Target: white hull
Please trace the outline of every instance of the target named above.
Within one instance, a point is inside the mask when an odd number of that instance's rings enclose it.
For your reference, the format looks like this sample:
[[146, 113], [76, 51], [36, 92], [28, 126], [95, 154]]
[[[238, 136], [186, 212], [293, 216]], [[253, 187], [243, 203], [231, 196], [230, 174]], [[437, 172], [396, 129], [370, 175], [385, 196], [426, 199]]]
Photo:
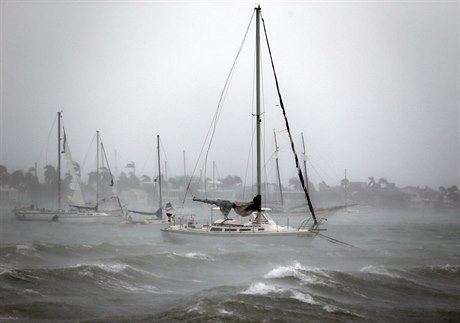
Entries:
[[129, 218], [122, 221], [122, 224], [133, 224], [152, 225], [160, 225], [165, 226], [169, 223], [165, 220], [161, 219], [153, 219], [137, 220], [129, 219]]
[[287, 244], [300, 243], [305, 244], [312, 241], [317, 234], [317, 233], [309, 231], [297, 232], [283, 232], [249, 233], [230, 233], [198, 232], [187, 230], [172, 230], [169, 228], [161, 229], [163, 241], [172, 243], [185, 244], [191, 243], [196, 244], [213, 244], [220, 243], [228, 245], [235, 243], [272, 244]]
[[52, 221], [64, 223], [102, 223], [113, 224], [120, 223], [124, 218], [120, 215], [113, 215], [100, 212], [95, 213], [71, 212], [62, 211], [56, 210], [29, 210], [25, 211], [15, 211], [15, 216], [17, 220], [24, 221]]

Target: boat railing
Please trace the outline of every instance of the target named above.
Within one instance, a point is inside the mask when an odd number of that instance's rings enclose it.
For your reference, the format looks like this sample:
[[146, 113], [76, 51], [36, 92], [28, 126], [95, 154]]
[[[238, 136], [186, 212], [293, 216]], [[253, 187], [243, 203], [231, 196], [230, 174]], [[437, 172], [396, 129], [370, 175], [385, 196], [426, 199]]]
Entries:
[[308, 219], [303, 220], [299, 226], [298, 229], [299, 232], [300, 230], [305, 228], [309, 222], [311, 218], [306, 218]]
[[308, 218], [302, 221], [298, 228], [298, 232], [299, 231], [306, 228], [309, 224], [312, 219], [312, 217], [308, 217]]
[[195, 226], [195, 220], [194, 215], [182, 215], [177, 218], [178, 219], [174, 218], [174, 226], [178, 222], [180, 228], [185, 227], [191, 227]]

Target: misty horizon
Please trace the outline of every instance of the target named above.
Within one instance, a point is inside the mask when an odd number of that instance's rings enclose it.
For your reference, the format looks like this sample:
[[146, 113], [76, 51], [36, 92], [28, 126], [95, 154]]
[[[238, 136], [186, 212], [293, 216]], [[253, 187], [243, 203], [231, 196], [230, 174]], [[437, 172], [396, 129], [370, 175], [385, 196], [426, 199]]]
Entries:
[[[101, 132], [113, 172], [121, 172], [129, 162], [136, 162], [136, 176], [156, 174], [156, 136], [160, 135], [162, 146], [162, 161], [167, 163], [168, 177], [184, 175], [184, 151], [186, 174], [199, 177], [205, 166], [197, 161], [227, 76], [248, 24], [253, 3], [242, 3], [72, 2], [23, 2], [1, 1], [0, 132], [0, 161], [9, 171], [30, 169], [37, 161], [39, 174], [46, 164], [56, 165], [56, 131], [51, 129], [57, 112], [62, 110], [67, 136], [74, 160], [83, 166], [82, 179], [92, 170], [95, 151], [92, 141], [97, 129]], [[347, 178], [353, 182], [366, 182], [368, 177], [385, 178], [399, 186], [429, 186], [435, 188], [460, 184], [458, 60], [459, 28], [459, 2], [424, 3], [418, 2], [392, 3], [375, 1], [370, 3], [262, 3], [268, 34], [297, 152], [302, 156], [301, 133], [304, 134], [310, 179], [315, 186], [324, 180], [330, 186], [338, 185], [347, 169]], [[230, 175], [245, 178], [252, 127], [253, 38], [250, 33], [230, 87], [207, 165], [207, 177], [212, 177], [212, 161], [216, 163], [221, 178]], [[268, 180], [273, 177], [273, 128], [277, 131], [282, 183], [286, 184], [296, 173], [275, 92], [267, 55], [263, 53], [265, 132], [264, 150]]]

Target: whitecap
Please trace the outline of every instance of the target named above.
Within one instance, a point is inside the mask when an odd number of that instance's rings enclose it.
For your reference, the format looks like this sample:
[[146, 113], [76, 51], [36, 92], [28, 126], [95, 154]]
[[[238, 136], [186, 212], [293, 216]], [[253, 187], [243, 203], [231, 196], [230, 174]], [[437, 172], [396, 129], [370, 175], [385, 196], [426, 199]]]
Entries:
[[284, 290], [280, 288], [273, 285], [269, 285], [262, 282], [255, 282], [250, 285], [249, 288], [242, 292], [240, 293], [242, 294], [257, 295], [266, 295], [270, 293], [276, 293], [283, 292]]
[[361, 317], [361, 316], [348, 310], [344, 309], [341, 308], [334, 305], [328, 305], [330, 304], [323, 306], [323, 309], [330, 313], [340, 313], [353, 316]]
[[289, 266], [280, 266], [273, 269], [263, 276], [267, 279], [272, 279], [287, 278], [292, 277], [299, 280], [305, 284], [317, 284], [329, 286], [335, 283], [331, 280], [326, 282], [325, 280], [315, 277], [312, 273], [313, 273], [330, 278], [330, 276], [322, 270], [317, 268], [306, 268], [302, 266], [299, 262], [295, 262]]
[[95, 267], [103, 270], [107, 272], [116, 273], [118, 273], [129, 268], [131, 268], [131, 266], [124, 264], [109, 264], [97, 263], [94, 263], [90, 264], [77, 264], [73, 266], [74, 268], [87, 267]]
[[79, 276], [81, 277], [85, 277], [94, 278], [94, 273], [88, 269], [85, 269], [79, 272], [78, 273]]
[[204, 260], [212, 260], [212, 257], [208, 256], [207, 254], [195, 252], [190, 252], [185, 254], [185, 257], [190, 258], [194, 258]]
[[163, 291], [159, 291], [158, 288], [152, 285], [143, 285], [139, 287], [137, 286], [129, 285], [125, 284], [127, 285], [121, 286], [127, 290], [134, 292], [142, 293], [161, 294], [162, 292]]
[[447, 264], [443, 266], [441, 266], [441, 269], [448, 271], [448, 272], [457, 273], [460, 271], [460, 265], [453, 265]]
[[206, 311], [203, 308], [202, 302], [201, 300], [197, 300], [199, 301], [195, 304], [187, 308], [187, 313], [196, 312], [200, 314], [202, 314]]
[[0, 316], [0, 321], [3, 322], [11, 321], [20, 320], [20, 318], [18, 317], [10, 316], [6, 317]]
[[315, 305], [320, 304], [314, 300], [312, 296], [308, 294], [304, 294], [298, 291], [291, 291], [292, 295], [291, 299], [292, 298], [307, 304]]
[[27, 256], [32, 256], [39, 257], [37, 251], [34, 246], [30, 245], [26, 245], [20, 244], [18, 245], [16, 245], [16, 253], [18, 253]]
[[168, 258], [175, 257], [182, 257], [191, 259], [208, 260], [212, 260], [214, 259], [210, 256], [204, 253], [194, 252], [189, 252], [184, 254], [178, 253], [172, 252], [174, 253], [168, 253], [167, 256]]
[[233, 312], [232, 311], [228, 311], [222, 308], [219, 308], [218, 311], [219, 314], [224, 315], [233, 315]]
[[45, 297], [43, 296], [46, 296], [41, 293], [32, 289], [25, 289], [21, 291], [21, 293], [26, 294], [33, 295], [37, 295]]
[[131, 278], [135, 278], [124, 271], [128, 270], [126, 269], [131, 269], [136, 270], [129, 265], [123, 264], [110, 264], [96, 263], [91, 264], [78, 264], [72, 267], [77, 268], [82, 270], [78, 273], [80, 277], [87, 277], [94, 278], [94, 273], [93, 269], [97, 268], [107, 273], [114, 274], [121, 274], [126, 277]]
[[360, 272], [373, 274], [391, 277], [392, 278], [402, 278], [398, 275], [390, 272], [384, 267], [382, 266], [378, 266], [370, 265], [360, 269]]

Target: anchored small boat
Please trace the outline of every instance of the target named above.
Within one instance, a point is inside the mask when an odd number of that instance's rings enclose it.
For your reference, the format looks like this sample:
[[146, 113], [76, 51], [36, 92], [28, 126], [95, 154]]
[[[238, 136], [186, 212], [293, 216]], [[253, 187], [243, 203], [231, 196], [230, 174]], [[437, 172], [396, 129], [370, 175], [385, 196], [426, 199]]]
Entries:
[[[257, 163], [257, 194], [252, 201], [246, 202], [223, 200], [215, 200], [195, 198], [192, 200], [217, 206], [224, 216], [210, 224], [198, 224], [192, 217], [176, 219], [175, 223], [166, 228], [161, 229], [162, 236], [164, 241], [182, 243], [214, 243], [218, 242], [231, 243], [237, 241], [242, 241], [258, 243], [290, 243], [296, 241], [306, 242], [310, 241], [318, 235], [320, 231], [319, 226], [322, 221], [318, 221], [308, 192], [292, 139], [286, 114], [277, 79], [267, 35], [264, 21], [261, 14], [261, 7], [254, 8], [256, 28], [256, 96], [256, 106], [255, 121], [257, 145], [256, 149]], [[279, 225], [271, 217], [266, 209], [262, 208], [261, 179], [261, 121], [261, 100], [260, 96], [261, 88], [260, 45], [261, 21], [264, 29], [266, 41], [278, 93], [279, 103], [283, 113], [287, 132], [289, 136], [299, 178], [307, 200], [309, 211], [308, 217], [297, 227]], [[233, 220], [228, 216], [231, 210], [248, 221]]]

